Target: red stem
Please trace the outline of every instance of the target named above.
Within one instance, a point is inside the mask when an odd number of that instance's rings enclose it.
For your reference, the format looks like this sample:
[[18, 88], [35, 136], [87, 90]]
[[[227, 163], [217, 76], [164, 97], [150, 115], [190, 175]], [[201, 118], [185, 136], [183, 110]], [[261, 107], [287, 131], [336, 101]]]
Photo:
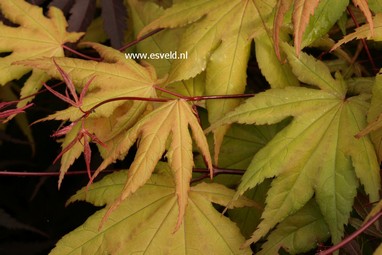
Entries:
[[186, 102], [187, 101], [200, 101], [205, 100], [222, 99], [228, 99], [243, 98], [247, 98], [255, 96], [255, 94], [233, 94], [229, 95], [213, 95], [203, 96], [185, 97]]
[[[244, 94], [222, 95], [200, 96], [189, 97], [185, 96], [172, 92], [166, 90], [162, 88], [156, 87], [156, 89], [157, 89], [175, 96], [177, 96], [187, 101], [200, 101], [205, 100], [220, 99], [224, 99], [245, 98], [252, 97], [255, 95], [253, 94]], [[159, 98], [155, 98], [135, 97], [118, 97], [114, 98], [111, 98], [103, 101], [97, 104], [89, 109], [85, 111], [81, 109], [84, 113], [84, 114], [81, 118], [87, 117], [88, 115], [99, 107], [107, 103], [116, 101], [127, 100], [147, 101], [152, 102], [167, 102], [171, 100], [172, 99]]]
[[146, 34], [139, 38], [138, 38], [131, 42], [120, 48], [119, 51], [121, 51], [121, 52], [130, 47], [137, 44], [138, 43], [151, 36], [165, 29], [163, 28], [159, 28], [157, 29], [152, 31]]
[[[10, 176], [27, 177], [31, 177], [35, 176], [39, 177], [46, 176], [57, 176], [61, 173], [57, 172], [28, 172], [12, 171], [2, 170], [4, 171], [0, 171], [0, 176]], [[241, 175], [243, 174], [245, 170], [234, 169], [214, 168], [214, 173], [216, 173], [216, 175], [221, 174], [230, 174]], [[88, 173], [87, 170], [81, 170], [77, 171], [69, 171], [65, 174], [67, 175], [83, 175]], [[209, 169], [199, 168], [195, 168], [194, 167], [193, 172], [202, 173], [209, 173]], [[104, 170], [103, 173], [108, 173], [113, 172], [119, 170]]]
[[[8, 171], [4, 170], [6, 171], [0, 171], [0, 176], [9, 176], [28, 177], [32, 177], [37, 176], [35, 177], [50, 176], [56, 176], [60, 175], [60, 172], [22, 172], [12, 171]], [[87, 171], [85, 170], [83, 171], [70, 171], [65, 174], [66, 175], [80, 175], [87, 174]]]
[[378, 220], [382, 215], [382, 209], [381, 211], [372, 217], [368, 222], [364, 224], [361, 228], [354, 232], [339, 243], [326, 250], [319, 252], [318, 255], [327, 255], [331, 254], [345, 245], [358, 236], [370, 226]]
[[[366, 53], [368, 57], [369, 61], [372, 66], [374, 73], [377, 74], [378, 72], [378, 68], [377, 68], [372, 56], [370, 52], [365, 39], [363, 37], [361, 40], [364, 47]], [[354, 23], [357, 28], [359, 27], [359, 25], [356, 19], [356, 18], [353, 13], [349, 7], [347, 7], [348, 12], [350, 15]]]
[[72, 49], [69, 47], [65, 45], [62, 45], [63, 48], [77, 55], [89, 60], [97, 61], [97, 62], [102, 60], [102, 58], [94, 58], [84, 54], [73, 49]]
[[170, 100], [168, 99], [158, 98], [154, 98], [136, 97], [114, 97], [116, 98], [112, 98], [102, 101], [94, 106], [88, 110], [87, 109], [84, 113], [86, 114], [83, 116], [87, 116], [88, 115], [97, 108], [107, 103], [113, 102], [116, 101], [123, 101], [132, 100], [141, 101], [160, 102], [167, 102]]

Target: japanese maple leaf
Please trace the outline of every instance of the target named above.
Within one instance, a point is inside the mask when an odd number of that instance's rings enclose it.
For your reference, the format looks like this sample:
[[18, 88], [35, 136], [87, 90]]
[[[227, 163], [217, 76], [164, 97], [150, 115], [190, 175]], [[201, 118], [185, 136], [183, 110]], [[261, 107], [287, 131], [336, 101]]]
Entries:
[[[109, 47], [94, 43], [86, 43], [90, 46], [97, 50], [104, 61], [100, 62], [70, 58], [54, 58], [55, 62], [65, 73], [69, 74], [74, 86], [78, 90], [82, 90], [92, 76], [96, 76], [89, 86], [86, 96], [83, 96], [82, 109], [74, 106], [51, 115], [43, 120], [67, 120], [74, 121], [82, 117], [83, 112], [104, 101], [109, 99], [127, 96], [132, 97], [156, 97], [155, 89], [153, 85], [159, 83], [156, 76], [155, 70], [149, 65], [144, 66], [140, 65], [132, 60], [126, 59], [122, 53]], [[51, 76], [58, 79], [63, 79], [62, 75], [51, 58], [43, 58], [41, 59], [21, 61], [16, 64], [29, 66], [46, 72]], [[114, 101], [97, 108], [91, 116], [94, 117], [110, 117], [117, 108], [127, 102], [125, 100]], [[145, 110], [146, 104], [140, 105], [138, 116]], [[134, 102], [135, 106], [142, 102]]]
[[[0, 84], [3, 85], [14, 79], [18, 79], [22, 76], [31, 71], [30, 67], [11, 65], [17, 61], [41, 57], [51, 57], [53, 56], [60, 57], [64, 56], [62, 45], [68, 42], [76, 42], [82, 35], [82, 33], [70, 33], [66, 31], [67, 24], [64, 16], [58, 8], [50, 7], [47, 13], [48, 18], [44, 16], [43, 9], [28, 3], [22, 0], [0, 1], [0, 8], [5, 17], [12, 22], [20, 26], [14, 27], [7, 26], [2, 23], [0, 25], [0, 52], [12, 53], [4, 57], [0, 58], [0, 69], [1, 73], [0, 80]], [[43, 72], [38, 70], [33, 70], [31, 75], [23, 86], [21, 93], [21, 97], [26, 97], [38, 91], [41, 87], [43, 82], [47, 80], [49, 76]], [[20, 107], [26, 105], [28, 100], [24, 100], [19, 103]]]
[[94, 78], [94, 77], [90, 78], [87, 82], [82, 89], [82, 90], [79, 97], [77, 95], [75, 87], [72, 80], [71, 79], [67, 73], [58, 65], [54, 59], [53, 58], [53, 62], [56, 68], [60, 74], [66, 85], [65, 97], [48, 86], [44, 83], [45, 88], [53, 94], [62, 100], [70, 104], [71, 106], [79, 108], [82, 111], [81, 107], [83, 103], [83, 99], [90, 85]]
[[370, 108], [367, 115], [368, 125], [355, 136], [358, 137], [362, 137], [370, 133], [370, 137], [374, 144], [377, 154], [380, 163], [382, 160], [382, 107], [381, 103], [382, 97], [382, 74], [377, 74], [375, 79], [375, 83], [373, 87], [371, 103]]
[[[250, 247], [241, 250], [240, 246], [244, 240], [237, 226], [213, 207], [212, 203], [226, 206], [235, 192], [219, 184], [210, 184], [202, 183], [191, 187], [188, 199], [189, 205], [186, 210], [184, 220], [177, 232], [173, 233], [173, 228], [177, 221], [176, 190], [172, 177], [167, 174], [153, 174], [144, 186], [131, 196], [121, 203], [119, 207], [113, 212], [100, 230], [98, 228], [104, 214], [118, 197], [124, 186], [129, 171], [120, 171], [107, 176], [100, 181], [91, 185], [88, 189], [84, 188], [70, 198], [69, 203], [76, 201], [87, 201], [97, 206], [106, 205], [106, 208], [100, 210], [93, 215], [81, 226], [62, 238], [50, 254], [81, 254], [85, 255], [102, 254], [132, 254], [136, 253], [157, 254], [211, 254], [252, 254]], [[255, 202], [243, 197], [233, 203], [230, 208], [236, 207], [255, 206]]]
[[192, 130], [194, 140], [204, 157], [212, 177], [212, 165], [210, 155], [206, 138], [195, 115], [191, 106], [183, 99], [168, 102], [151, 112], [141, 119], [130, 129], [126, 133], [115, 145], [110, 151], [109, 154], [97, 170], [93, 178], [110, 164], [119, 158], [123, 158], [127, 153], [131, 146], [138, 140], [138, 149], [133, 162], [128, 172], [129, 177], [120, 198], [111, 209], [111, 211], [118, 206], [121, 201], [128, 197], [148, 181], [157, 163], [162, 157], [166, 149], [166, 145], [171, 141], [166, 155], [173, 174], [176, 185], [176, 191], [179, 208], [179, 215], [176, 227], [178, 229], [182, 221], [187, 204], [191, 177], [194, 164], [193, 160], [192, 145], [192, 141], [189, 128]]
[[370, 94], [363, 94], [347, 97], [347, 84], [339, 77], [333, 79], [327, 66], [302, 52], [299, 59], [295, 54], [291, 46], [285, 45], [284, 49], [294, 72], [301, 82], [319, 88], [293, 87], [287, 87], [283, 89], [271, 89], [248, 100], [221, 120], [213, 124], [210, 130], [220, 125], [234, 122], [250, 124], [269, 124], [276, 123], [289, 116], [293, 116], [291, 123], [281, 131], [263, 148], [254, 157], [242, 179], [237, 192], [237, 196], [260, 183], [266, 178], [276, 177], [272, 182], [272, 186], [268, 192], [265, 209], [262, 215], [263, 220], [247, 243], [256, 242], [278, 223], [304, 206], [314, 194], [317, 202], [328, 226], [334, 243], [340, 242], [344, 230], [343, 225], [347, 223], [356, 193], [359, 180], [372, 201], [378, 200], [380, 185], [379, 167], [376, 155], [372, 144], [367, 136], [357, 139], [353, 136], [366, 125], [366, 115], [369, 105]]
[[365, 24], [355, 29], [355, 32], [349, 34], [345, 36], [334, 45], [331, 50], [334, 50], [343, 44], [355, 39], [360, 39], [364, 38], [370, 40], [368, 39], [372, 39], [375, 41], [381, 41], [382, 39], [382, 13], [378, 13], [373, 17], [372, 21], [373, 27], [369, 24]]
[[92, 133], [85, 127], [86, 119], [81, 119], [80, 121], [74, 122], [56, 131], [51, 137], [55, 137], [66, 136], [64, 140], [62, 145], [63, 149], [55, 159], [53, 164], [61, 158], [63, 158], [62, 163], [60, 170], [60, 174], [58, 183], [58, 187], [60, 187], [63, 179], [69, 167], [80, 154], [83, 152], [87, 171], [90, 180], [91, 178], [91, 170], [90, 166], [91, 158], [92, 150], [91, 152], [90, 142], [93, 142], [106, 148], [106, 146], [96, 135]]
[[[279, 254], [278, 252], [281, 247], [291, 254], [300, 254], [308, 252], [317, 247], [318, 243], [326, 241], [330, 236], [328, 228], [324, 218], [321, 213], [319, 208], [313, 198], [306, 205], [294, 214], [288, 217], [281, 223], [270, 234], [267, 238], [267, 241], [262, 245], [262, 249], [256, 254], [260, 255]], [[298, 238], [298, 243], [295, 242]]]
[[[276, 1], [226, 0], [211, 1], [207, 0], [197, 0], [195, 1], [186, 1], [176, 4], [164, 11], [163, 15], [156, 19], [142, 30], [138, 36], [143, 35], [156, 29], [186, 27], [179, 43], [178, 52], [187, 52], [188, 59], [176, 59], [172, 62], [168, 78], [166, 82], [170, 83], [191, 78], [206, 70], [205, 95], [238, 94], [243, 93], [246, 85], [246, 71], [252, 38], [264, 30], [263, 22], [269, 18]], [[220, 118], [239, 104], [240, 100], [236, 99], [211, 100], [206, 103], [209, 114], [209, 121], [213, 122]], [[219, 151], [227, 127], [222, 127], [214, 131], [215, 139], [215, 151]]]
[[[342, 16], [344, 11], [349, 4], [349, 0], [340, 0], [336, 1], [326, 0], [279, 0], [275, 8], [275, 12], [273, 30], [273, 38], [275, 51], [279, 59], [281, 59], [279, 46], [280, 36], [280, 30], [284, 22], [286, 12], [293, 6], [292, 18], [294, 38], [294, 43], [296, 54], [299, 55], [300, 50], [326, 34], [332, 27], [338, 19]], [[354, 0], [353, 2], [357, 3], [364, 2], [364, 0]], [[359, 7], [365, 12], [364, 4]]]
[[12, 101], [10, 102], [0, 102], [0, 122], [3, 118], [4, 119], [3, 122], [8, 118], [25, 111], [25, 110], [33, 105], [32, 103], [24, 106], [20, 108], [12, 109], [8, 109], [10, 105], [15, 105], [19, 102], [17, 101]]
[[[50, 91], [71, 105], [66, 109], [55, 113], [41, 120], [61, 120], [73, 123], [85, 117], [84, 124], [85, 128], [90, 134], [94, 134], [107, 148], [111, 148], [120, 141], [120, 136], [137, 121], [148, 108], [150, 97], [156, 98], [156, 93], [154, 85], [161, 82], [157, 80], [155, 71], [150, 65], [142, 66], [132, 60], [125, 59], [124, 54], [111, 48], [98, 44], [89, 44], [98, 51], [103, 59], [103, 62], [99, 62], [68, 58], [48, 58], [20, 61], [19, 65], [27, 65], [37, 69], [45, 71], [52, 77], [66, 81], [67, 87], [66, 95], [59, 94], [50, 89]], [[65, 174], [72, 163], [80, 156], [84, 148], [80, 143], [77, 143], [62, 155], [60, 172]], [[75, 140], [78, 133], [72, 130], [67, 132], [62, 145], [64, 149]], [[115, 100], [121, 97], [134, 97], [147, 98], [147, 101]], [[107, 155], [108, 149], [101, 147], [101, 155]], [[76, 91], [82, 91], [78, 97]]]
[[274, 25], [273, 38], [275, 42], [275, 48], [277, 56], [281, 59], [279, 48], [279, 36], [280, 28], [283, 22], [284, 16], [293, 3], [293, 14], [294, 36], [294, 42], [296, 50], [296, 54], [299, 54], [302, 40], [302, 36], [304, 32], [309, 21], [310, 16], [313, 15], [315, 9], [319, 3], [319, 0], [310, 1], [302, 0], [279, 0], [276, 8], [276, 12]]

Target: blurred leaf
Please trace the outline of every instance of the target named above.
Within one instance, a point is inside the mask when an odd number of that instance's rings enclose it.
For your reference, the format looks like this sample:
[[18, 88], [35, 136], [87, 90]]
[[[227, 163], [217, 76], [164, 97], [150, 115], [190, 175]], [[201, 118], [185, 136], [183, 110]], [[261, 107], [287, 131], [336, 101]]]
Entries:
[[104, 23], [104, 29], [106, 33], [109, 37], [111, 42], [112, 47], [118, 49], [122, 47], [124, 42], [125, 30], [127, 26], [127, 11], [124, 5], [123, 0], [101, 0], [102, 14], [101, 12]]
[[24, 230], [39, 234], [40, 235], [46, 237], [47, 237], [47, 234], [35, 227], [21, 222], [13, 217], [7, 213], [6, 213], [4, 209], [0, 208], [0, 226], [8, 229], [17, 230]]

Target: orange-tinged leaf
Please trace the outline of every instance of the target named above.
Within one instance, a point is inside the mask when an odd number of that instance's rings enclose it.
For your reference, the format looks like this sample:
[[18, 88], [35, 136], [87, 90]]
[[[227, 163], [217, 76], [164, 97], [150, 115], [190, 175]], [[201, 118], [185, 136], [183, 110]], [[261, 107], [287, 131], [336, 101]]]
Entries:
[[367, 0], [353, 0], [354, 5], [358, 7], [362, 11], [365, 16], [367, 21], [368, 21], [370, 29], [371, 34], [373, 37], [374, 31], [374, 25], [371, 12], [369, 8]]
[[295, 0], [294, 3], [293, 19], [294, 31], [294, 44], [296, 52], [296, 55], [300, 56], [299, 55], [301, 48], [302, 37], [305, 30], [309, 21], [310, 16], [313, 15], [315, 9], [318, 5], [320, 1], [321, 0]]
[[111, 208], [111, 211], [118, 207], [121, 202], [135, 192], [140, 187], [145, 184], [150, 177], [157, 163], [163, 155], [166, 149], [167, 140], [171, 138], [171, 143], [168, 150], [167, 155], [170, 167], [173, 172], [176, 185], [176, 193], [178, 198], [179, 212], [178, 221], [176, 225], [176, 230], [180, 226], [186, 209], [193, 165], [192, 144], [191, 138], [188, 128], [192, 130], [194, 140], [205, 158], [208, 165], [207, 167], [212, 171], [212, 164], [207, 142], [203, 132], [193, 111], [191, 106], [184, 100], [180, 99], [167, 102], [138, 121], [115, 146], [109, 152], [109, 154], [97, 170], [93, 178], [110, 164], [119, 158], [123, 158], [136, 140], [139, 140], [137, 153], [128, 173], [129, 177], [120, 197]]
[[[2, 74], [0, 78], [0, 84], [2, 85], [14, 79], [18, 79], [22, 76], [30, 71], [30, 67], [12, 65], [13, 62], [28, 59], [41, 57], [64, 56], [62, 45], [68, 42], [76, 42], [82, 35], [82, 33], [70, 33], [66, 31], [67, 24], [64, 16], [58, 8], [50, 7], [47, 13], [48, 18], [44, 16], [42, 8], [30, 4], [22, 0], [11, 0], [7, 1], [0, 1], [0, 8], [5, 17], [20, 27], [9, 27], [0, 22], [0, 52], [11, 52], [11, 54], [4, 57], [0, 58], [0, 69]], [[49, 76], [38, 70], [34, 70], [21, 91], [21, 97], [26, 97], [38, 91], [41, 87], [43, 82], [47, 80]], [[27, 100], [19, 103], [20, 107], [26, 104]]]
[[[87, 95], [82, 98], [82, 110], [86, 111], [105, 100], [120, 97], [146, 97], [144, 98], [156, 97], [156, 92], [153, 86], [159, 82], [156, 77], [155, 70], [149, 65], [143, 66], [138, 64], [132, 60], [126, 59], [122, 53], [109, 47], [94, 43], [87, 43], [97, 50], [103, 59], [103, 62], [92, 61], [69, 58], [55, 58], [55, 62], [70, 76], [77, 90], [82, 90], [88, 83], [91, 78], [95, 76], [88, 88]], [[46, 72], [51, 76], [58, 79], [62, 79], [61, 75], [54, 66], [52, 59], [44, 58], [45, 59], [27, 60], [18, 62], [18, 64], [26, 65]], [[44, 120], [69, 120], [74, 121], [83, 116], [83, 112], [77, 107], [70, 107], [44, 118]], [[98, 108], [89, 116], [94, 117], [109, 117], [114, 111], [118, 107], [124, 104], [127, 100], [121, 100], [108, 103]], [[146, 104], [141, 104], [141, 102], [134, 102], [134, 105], [140, 105], [139, 109], [141, 113], [144, 111]]]
[[279, 37], [280, 31], [284, 18], [285, 14], [289, 9], [291, 6], [293, 2], [293, 0], [279, 0], [276, 7], [276, 13], [274, 18], [273, 37], [275, 51], [277, 56], [280, 61], [281, 57], [279, 43], [280, 39]]
[[355, 39], [363, 39], [361, 38], [368, 39], [366, 40], [372, 39], [376, 41], [381, 41], [382, 39], [382, 13], [377, 13], [373, 18], [373, 22], [374, 26], [372, 31], [369, 24], [365, 24], [355, 29], [355, 32], [352, 33], [347, 35], [336, 43], [332, 48], [331, 51], [335, 50], [337, 48], [343, 44]]
[[60, 173], [58, 184], [59, 188], [65, 175], [69, 168], [74, 162], [81, 154], [83, 152], [84, 148], [80, 142], [76, 141], [76, 137], [81, 128], [81, 123], [75, 123], [77, 124], [71, 126], [71, 128], [68, 132], [63, 140], [61, 146], [64, 153], [65, 148], [66, 148], [71, 145], [71, 148], [67, 152], [62, 154], [61, 160]]

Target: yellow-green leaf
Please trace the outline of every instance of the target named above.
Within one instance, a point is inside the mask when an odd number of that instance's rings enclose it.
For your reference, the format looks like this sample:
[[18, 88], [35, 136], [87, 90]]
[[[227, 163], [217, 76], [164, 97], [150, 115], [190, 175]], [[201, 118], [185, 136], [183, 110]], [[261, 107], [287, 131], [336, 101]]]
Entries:
[[328, 225], [334, 242], [339, 242], [343, 234], [343, 225], [347, 222], [356, 192], [358, 178], [372, 201], [376, 201], [379, 197], [380, 181], [378, 161], [369, 138], [365, 137], [358, 140], [353, 136], [361, 129], [367, 125], [365, 116], [368, 108], [370, 96], [366, 94], [346, 98], [346, 83], [339, 77], [334, 79], [327, 68], [322, 62], [312, 61], [312, 57], [302, 53], [299, 59], [289, 45], [286, 52], [294, 73], [301, 81], [320, 88], [322, 90], [300, 87], [287, 87], [283, 89], [271, 89], [263, 93], [258, 94], [228, 114], [221, 120], [212, 125], [208, 131], [218, 126], [234, 122], [252, 124], [270, 124], [278, 122], [291, 115], [293, 119], [288, 126], [281, 131], [263, 148], [255, 155], [238, 188], [237, 196], [260, 183], [266, 178], [275, 178], [269, 191], [263, 216], [263, 220], [247, 243], [256, 242], [278, 223], [304, 206], [315, 193], [317, 202]]
[[[144, 28], [139, 34], [142, 35], [159, 28], [170, 28], [188, 26], [182, 37], [178, 50], [178, 52], [188, 52], [188, 59], [178, 59], [173, 61], [171, 70], [167, 81], [170, 83], [176, 81], [188, 79], [195, 76], [202, 71], [206, 69], [210, 56], [221, 47], [224, 48], [226, 43], [230, 44], [232, 40], [238, 40], [234, 44], [233, 54], [243, 55], [239, 52], [246, 52], [249, 46], [242, 47], [234, 46], [241, 40], [243, 45], [249, 45], [253, 35], [263, 29], [262, 20], [267, 18], [271, 13], [273, 6], [273, 2], [258, 1], [256, 4], [252, 1], [245, 1], [237, 0], [233, 1], [221, 0], [216, 1], [200, 0], [198, 1], [186, 1], [179, 4], [174, 4], [172, 7], [165, 10], [163, 15]], [[231, 62], [232, 58], [223, 55], [219, 58], [225, 58], [227, 64]], [[261, 17], [257, 11], [261, 10]], [[245, 76], [245, 73], [241, 74]]]
[[[170, 139], [171, 143], [167, 152], [168, 161], [173, 171], [179, 208], [179, 214], [177, 227], [180, 226], [187, 205], [189, 189], [193, 166], [192, 141], [189, 131], [189, 127], [192, 131], [194, 140], [205, 158], [208, 165], [207, 167], [212, 171], [212, 165], [206, 138], [190, 105], [182, 99], [179, 100], [173, 100], [165, 103], [138, 121], [109, 152], [109, 154], [97, 170], [97, 173], [103, 170], [111, 163], [119, 158], [123, 158], [135, 141], [139, 139], [138, 148], [134, 161], [130, 167], [128, 180], [121, 195], [120, 200], [123, 200], [131, 195], [149, 179], [157, 163], [163, 155], [166, 149], [167, 140]], [[118, 206], [119, 199], [114, 206]]]
[[[257, 1], [259, 2], [237, 0], [233, 1], [220, 0], [216, 1], [188, 1], [176, 4], [164, 11], [163, 15], [144, 28], [139, 34], [142, 35], [159, 28], [171, 28], [187, 26], [179, 45], [178, 52], [187, 52], [188, 59], [175, 59], [172, 64], [167, 83], [190, 79], [206, 69], [206, 88], [205, 92], [207, 95], [236, 94], [243, 93], [246, 85], [246, 64], [248, 60], [250, 47], [253, 36], [263, 30], [263, 21], [268, 18], [272, 10], [273, 2]], [[235, 99], [230, 100], [208, 101], [209, 121], [214, 122], [239, 104], [239, 100]], [[215, 160], [217, 165], [219, 152], [227, 127], [222, 127], [218, 130], [214, 130], [215, 144]]]
[[370, 133], [370, 137], [373, 142], [380, 163], [382, 160], [382, 120], [382, 107], [381, 103], [382, 97], [382, 77], [379, 73], [376, 77], [374, 85], [372, 91], [372, 96], [370, 108], [369, 108], [367, 117], [368, 125], [362, 131], [357, 134], [357, 137], [361, 137], [366, 135]]
[[[91, 185], [88, 190], [84, 188], [71, 198], [70, 202], [78, 200], [85, 200], [99, 206], [107, 204], [106, 208], [95, 213], [81, 226], [62, 238], [51, 252], [51, 255], [79, 254], [83, 255], [106, 254], [121, 254], [125, 255], [141, 253], [152, 254], [172, 254], [176, 255], [189, 254], [253, 254], [249, 248], [239, 249], [244, 240], [235, 224], [215, 210], [211, 202], [224, 205], [231, 199], [234, 192], [221, 185], [203, 183], [195, 186], [190, 189], [184, 220], [176, 233], [172, 232], [177, 221], [176, 191], [171, 177], [166, 175], [153, 174], [146, 184], [131, 196], [121, 203], [119, 207], [113, 212], [100, 230], [98, 228], [101, 220], [107, 209], [119, 195], [126, 181], [127, 171], [121, 171], [108, 176], [99, 182]], [[239, 199], [234, 206], [253, 206], [252, 202], [247, 199]]]
[[[65, 175], [69, 168], [74, 162], [82, 153], [84, 149], [83, 145], [78, 141], [69, 151], [63, 154], [61, 159], [60, 174], [58, 184], [59, 188]], [[75, 124], [72, 129], [68, 132], [63, 140], [61, 145], [62, 149], [65, 149], [76, 137], [81, 127], [82, 123], [78, 122], [80, 123]]]
[[[158, 82], [156, 76], [155, 70], [149, 65], [145, 66], [140, 65], [133, 61], [125, 58], [124, 54], [109, 47], [94, 43], [87, 43], [99, 52], [104, 61], [100, 62], [70, 58], [55, 58], [56, 63], [67, 73], [68, 73], [77, 89], [82, 89], [84, 85], [91, 77], [95, 76], [83, 101], [82, 110], [86, 111], [105, 100], [118, 97], [156, 97], [156, 93], [153, 85]], [[45, 71], [51, 76], [55, 78], [62, 79], [51, 58], [33, 60], [25, 60], [18, 63]], [[77, 107], [70, 107], [51, 115], [43, 120], [49, 120], [53, 119], [60, 120], [69, 120], [74, 121], [83, 116], [83, 112]], [[97, 108], [90, 116], [93, 117], [109, 117], [114, 111], [118, 107], [124, 104], [126, 100], [111, 102]], [[141, 112], [146, 108], [141, 104], [140, 108]]]
[[[30, 67], [12, 65], [12, 63], [22, 60], [43, 57], [60, 57], [64, 56], [62, 45], [68, 42], [76, 42], [82, 35], [82, 33], [70, 33], [66, 31], [67, 23], [64, 16], [60, 10], [54, 7], [48, 8], [47, 17], [44, 16], [42, 8], [30, 4], [22, 0], [0, 1], [0, 8], [5, 17], [15, 24], [20, 25], [17, 27], [10, 27], [0, 22], [0, 52], [11, 53], [10, 55], [0, 58], [0, 69], [2, 74], [0, 77], [0, 84], [3, 85], [14, 79], [18, 79], [25, 74], [32, 70]], [[42, 83], [49, 78], [45, 73], [35, 69], [24, 85], [21, 93], [21, 97], [26, 97], [36, 92], [42, 87]], [[19, 102], [19, 106], [25, 105], [27, 100]]]
[[308, 24], [303, 35], [301, 46], [301, 49], [311, 44], [318, 39], [322, 38], [323, 36], [329, 32], [329, 31], [342, 15], [345, 10], [349, 4], [349, 0], [338, 0], [334, 1], [330, 0], [320, 0], [318, 5], [315, 10], [313, 16], [311, 16]]
[[[273, 45], [270, 39], [268, 34], [264, 33], [264, 34], [257, 37], [255, 39], [256, 58], [260, 69], [262, 73], [272, 88], [283, 88], [287, 86], [299, 86], [299, 81], [293, 73], [289, 64], [280, 62], [281, 55], [278, 57], [276, 53], [273, 49]], [[282, 33], [281, 37], [285, 37]], [[278, 38], [280, 35], [278, 33]]]
[[304, 207], [294, 214], [290, 216], [277, 226], [277, 227], [268, 237], [266, 242], [262, 246], [262, 250], [256, 254], [261, 255], [278, 255], [281, 247], [283, 248], [291, 254], [298, 254], [306, 252], [317, 246], [317, 243], [326, 241], [325, 240], [330, 236], [328, 228], [322, 215], [316, 203], [312, 200], [304, 206]]

